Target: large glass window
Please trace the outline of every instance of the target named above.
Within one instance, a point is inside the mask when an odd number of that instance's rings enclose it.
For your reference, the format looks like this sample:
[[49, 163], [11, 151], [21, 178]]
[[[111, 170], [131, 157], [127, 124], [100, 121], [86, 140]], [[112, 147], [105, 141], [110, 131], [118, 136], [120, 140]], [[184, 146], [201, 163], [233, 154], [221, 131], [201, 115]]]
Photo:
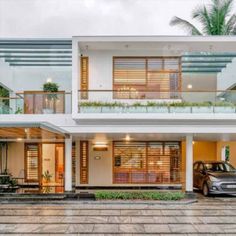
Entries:
[[113, 57], [113, 89], [117, 92], [113, 93], [115, 98], [124, 99], [132, 99], [142, 98], [146, 99], [155, 98], [157, 99], [162, 98], [176, 98], [176, 94], [180, 89], [181, 70], [180, 69], [180, 58], [176, 57]]
[[180, 146], [178, 142], [114, 142], [114, 146], [113, 173], [113, 182], [116, 183], [159, 183], [176, 183], [180, 182]]

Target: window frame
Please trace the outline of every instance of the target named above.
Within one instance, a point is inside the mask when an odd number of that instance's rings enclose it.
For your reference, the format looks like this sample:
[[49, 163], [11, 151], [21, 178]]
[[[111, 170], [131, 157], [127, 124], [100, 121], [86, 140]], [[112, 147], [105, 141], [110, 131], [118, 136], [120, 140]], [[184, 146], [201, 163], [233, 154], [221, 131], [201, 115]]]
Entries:
[[[173, 143], [178, 144], [179, 151], [178, 156], [179, 160], [179, 171], [178, 169], [179, 175], [179, 181], [174, 181], [164, 182], [166, 181], [160, 182], [155, 182], [147, 181], [135, 182], [129, 181], [125, 183], [121, 183], [115, 180], [115, 168], [116, 170], [115, 161], [115, 143], [127, 143], [124, 141], [116, 140], [112, 142], [112, 146], [113, 150], [112, 155], [112, 183], [115, 184], [152, 184], [150, 185], [156, 184], [160, 184], [177, 183], [181, 183], [182, 175], [181, 177], [182, 169], [182, 151], [181, 142], [179, 141], [132, 141], [128, 143], [143, 143], [145, 144], [146, 154], [145, 159], [146, 157], [146, 167], [145, 174], [148, 174], [150, 169], [149, 170], [150, 167], [148, 163], [150, 155], [148, 155], [148, 150], [149, 144], [154, 143], [161, 143], [163, 153], [159, 155], [162, 156], [168, 156], [165, 152], [165, 148], [169, 143]], [[169, 167], [170, 167], [169, 172], [170, 180], [173, 173], [174, 175], [174, 171], [171, 170], [171, 161], [170, 159], [170, 163]], [[131, 167], [129, 170], [127, 167], [127, 173], [136, 173], [134, 172], [136, 171], [132, 172]], [[119, 172], [118, 170], [117, 173]], [[130, 181], [130, 176], [129, 178]]]
[[[145, 87], [144, 91], [151, 91], [148, 87], [148, 73], [151, 72], [156, 72], [153, 70], [149, 70], [148, 67], [148, 60], [151, 59], [161, 59], [162, 61], [162, 70], [155, 71], [157, 72], [155, 73], [172, 74], [170, 73], [178, 74], [178, 87], [176, 91], [176, 92], [181, 91], [182, 87], [182, 73], [181, 60], [181, 56], [113, 56], [112, 69], [112, 78], [113, 94], [113, 98], [119, 99], [123, 99], [115, 96], [114, 91], [118, 90], [114, 87], [118, 85], [115, 84], [115, 60], [118, 59], [144, 59], [145, 61], [145, 81], [146, 81], [144, 86], [142, 85], [144, 88]], [[165, 70], [164, 67], [165, 63], [165, 59], [174, 59], [178, 60], [178, 70]], [[141, 85], [127, 84], [124, 85], [131, 86], [141, 86]]]

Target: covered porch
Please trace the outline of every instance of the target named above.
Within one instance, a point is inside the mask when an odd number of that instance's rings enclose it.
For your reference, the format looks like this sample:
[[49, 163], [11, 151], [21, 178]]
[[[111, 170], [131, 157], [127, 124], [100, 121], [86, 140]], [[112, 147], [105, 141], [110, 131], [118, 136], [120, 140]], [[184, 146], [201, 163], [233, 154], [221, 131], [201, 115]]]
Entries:
[[[34, 124], [26, 124], [6, 126], [6, 125], [0, 127], [0, 135], [1, 139], [0, 148], [0, 184], [2, 192], [6, 192], [14, 190], [19, 193], [63, 193], [67, 182], [65, 177], [66, 161], [67, 159], [71, 160], [71, 154], [66, 160], [66, 151], [68, 147], [71, 152], [70, 137], [57, 129], [41, 124]], [[67, 139], [69, 139], [69, 146], [67, 143]]]
[[198, 133], [132, 133], [91, 133], [75, 135], [74, 136], [77, 153], [76, 160], [76, 189], [88, 189], [86, 190], [102, 189], [181, 189], [186, 192], [193, 192], [193, 163], [200, 160], [205, 161], [223, 161], [227, 160], [234, 166], [236, 166], [236, 160], [235, 156], [236, 152], [236, 134]]

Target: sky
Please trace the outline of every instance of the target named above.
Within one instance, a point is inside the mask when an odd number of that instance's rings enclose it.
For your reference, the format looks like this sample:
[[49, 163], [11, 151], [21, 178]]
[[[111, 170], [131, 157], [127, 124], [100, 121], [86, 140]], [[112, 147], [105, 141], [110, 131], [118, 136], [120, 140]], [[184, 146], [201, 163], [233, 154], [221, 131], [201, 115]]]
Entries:
[[0, 38], [25, 38], [29, 37], [46, 38], [63, 38], [82, 35], [187, 35], [181, 28], [169, 26], [170, 19], [175, 15], [191, 21], [191, 12], [196, 6], [203, 3], [208, 4], [210, 0], [0, 0]]

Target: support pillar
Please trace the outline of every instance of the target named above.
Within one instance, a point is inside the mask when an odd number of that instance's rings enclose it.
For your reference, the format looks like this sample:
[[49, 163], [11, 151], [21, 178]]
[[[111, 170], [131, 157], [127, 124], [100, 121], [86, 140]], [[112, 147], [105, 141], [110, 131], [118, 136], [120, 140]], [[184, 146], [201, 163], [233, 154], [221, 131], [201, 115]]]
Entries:
[[72, 191], [72, 138], [70, 135], [70, 137], [65, 139], [65, 191]]
[[185, 188], [186, 192], [193, 192], [193, 136], [192, 134], [188, 134], [186, 137], [186, 184]]

